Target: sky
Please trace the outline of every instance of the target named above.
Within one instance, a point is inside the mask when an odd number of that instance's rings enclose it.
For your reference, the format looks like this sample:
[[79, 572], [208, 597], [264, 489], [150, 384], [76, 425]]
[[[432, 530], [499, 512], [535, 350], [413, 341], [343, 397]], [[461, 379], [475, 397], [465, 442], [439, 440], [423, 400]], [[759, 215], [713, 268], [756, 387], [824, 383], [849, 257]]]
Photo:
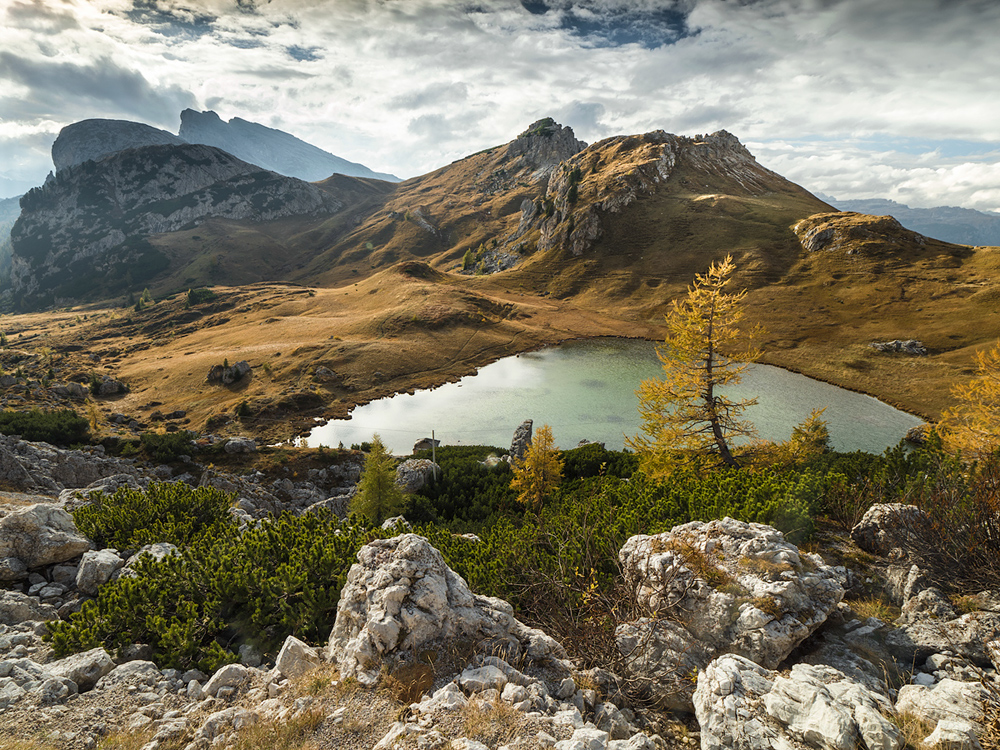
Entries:
[[814, 192], [839, 199], [888, 198], [915, 207], [946, 205], [1000, 211], [1000, 2], [982, 0], [0, 0], [0, 197], [13, 196], [41, 182], [51, 167], [50, 146], [62, 126], [93, 117], [136, 120], [176, 133], [182, 108], [212, 109], [225, 119], [239, 117], [281, 129], [349, 160], [405, 178], [419, 175], [481, 149], [509, 141], [535, 120], [550, 115], [588, 143], [615, 135], [660, 129], [683, 136], [727, 130], [737, 136], [763, 165]]

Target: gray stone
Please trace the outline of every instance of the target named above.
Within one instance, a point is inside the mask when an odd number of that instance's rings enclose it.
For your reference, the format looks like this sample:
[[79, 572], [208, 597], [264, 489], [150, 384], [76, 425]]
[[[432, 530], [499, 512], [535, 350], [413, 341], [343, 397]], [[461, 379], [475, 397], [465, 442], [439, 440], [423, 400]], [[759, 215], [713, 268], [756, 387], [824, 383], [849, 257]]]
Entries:
[[222, 667], [215, 672], [209, 680], [204, 689], [205, 694], [212, 697], [216, 696], [219, 691], [225, 688], [240, 688], [249, 683], [251, 672], [247, 667], [239, 664], [229, 664]]
[[277, 657], [275, 666], [282, 675], [288, 678], [294, 678], [306, 673], [320, 665], [321, 660], [318, 652], [307, 644], [293, 636], [289, 635], [286, 639]]
[[57, 609], [51, 605], [42, 603], [37, 597], [32, 597], [16, 591], [0, 590], [0, 624], [7, 625], [14, 625], [27, 621], [44, 621], [53, 620], [58, 617]]
[[410, 459], [404, 461], [397, 466], [395, 483], [404, 493], [411, 494], [421, 491], [435, 476], [440, 476], [441, 472], [440, 466], [427, 459]]
[[343, 677], [355, 677], [365, 685], [375, 684], [384, 660], [401, 652], [418, 653], [436, 644], [451, 643], [458, 639], [469, 639], [485, 652], [537, 662], [568, 672], [563, 648], [542, 632], [527, 627], [514, 618], [511, 606], [502, 600], [473, 595], [465, 581], [446, 565], [440, 553], [425, 539], [414, 534], [404, 534], [394, 538], [374, 540], [357, 552], [358, 563], [350, 569], [338, 606], [337, 615], [327, 648], [327, 658], [337, 663]]
[[867, 510], [859, 523], [852, 529], [851, 536], [862, 550], [876, 555], [904, 557], [905, 552], [925, 544], [930, 537], [930, 524], [926, 513], [915, 506], [895, 503], [873, 505]]
[[90, 549], [90, 542], [79, 534], [71, 516], [63, 509], [54, 505], [38, 503], [12, 512], [0, 519], [0, 558], [14, 557], [20, 559], [29, 569], [68, 561]]
[[76, 578], [76, 586], [79, 591], [89, 596], [96, 596], [100, 587], [111, 580], [113, 574], [124, 566], [125, 562], [114, 549], [104, 549], [97, 551], [93, 550], [85, 552], [79, 565]]
[[14, 557], [5, 557], [0, 560], [0, 581], [16, 581], [25, 579], [28, 575], [28, 569], [24, 562], [18, 558]]
[[920, 341], [911, 339], [909, 340], [896, 340], [884, 342], [874, 342], [870, 344], [870, 347], [878, 351], [886, 353], [901, 353], [913, 356], [925, 356], [928, 354], [927, 350]]
[[522, 459], [528, 446], [531, 444], [533, 428], [533, 420], [528, 419], [521, 423], [515, 430], [513, 437], [509, 454], [512, 459]]
[[722, 653], [738, 653], [771, 670], [823, 623], [845, 594], [836, 571], [815, 555], [801, 554], [778, 530], [759, 524], [748, 524], [728, 518], [707, 523], [693, 522], [656, 536], [639, 535], [629, 539], [618, 554], [628, 585], [633, 589], [637, 604], [652, 616], [619, 625], [615, 636], [629, 672], [652, 692], [662, 704], [676, 710], [689, 710], [692, 690], [691, 675]]
[[874, 750], [897, 750], [903, 745], [899, 729], [882, 715], [891, 709], [885, 696], [867, 690], [832, 668], [796, 663], [787, 677], [763, 668], [740, 655], [724, 655], [712, 662], [698, 677], [694, 698], [695, 711], [701, 730], [702, 750], [767, 750], [778, 747], [793, 750], [820, 748], [827, 750], [853, 750], [861, 746]]
[[223, 448], [227, 454], [242, 454], [255, 453], [257, 450], [256, 442], [253, 438], [247, 437], [235, 437], [228, 439]]
[[101, 690], [108, 689], [120, 685], [140, 687], [144, 686], [151, 687], [156, 685], [162, 677], [160, 670], [152, 661], [134, 660], [115, 667], [97, 681], [95, 688]]
[[66, 678], [73, 681], [81, 692], [90, 689], [104, 676], [115, 668], [114, 661], [105, 649], [98, 647], [85, 652], [74, 654], [46, 665], [46, 669], [52, 676]]

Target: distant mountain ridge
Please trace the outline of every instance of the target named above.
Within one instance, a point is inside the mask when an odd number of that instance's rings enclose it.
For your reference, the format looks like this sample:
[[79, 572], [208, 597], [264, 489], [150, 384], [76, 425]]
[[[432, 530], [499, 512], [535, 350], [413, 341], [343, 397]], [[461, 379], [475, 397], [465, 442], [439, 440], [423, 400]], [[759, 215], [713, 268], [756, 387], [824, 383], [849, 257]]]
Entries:
[[52, 158], [57, 171], [92, 160], [97, 160], [125, 149], [164, 145], [202, 144], [219, 148], [243, 161], [282, 175], [310, 182], [328, 179], [333, 173], [396, 182], [400, 179], [388, 173], [377, 173], [362, 164], [351, 162], [310, 144], [288, 133], [238, 118], [225, 122], [213, 111], [199, 112], [188, 109], [182, 112], [179, 135], [141, 123], [126, 120], [94, 119], [83, 120], [67, 126], [61, 130], [52, 147]]
[[1000, 246], [1000, 214], [993, 214], [972, 209], [946, 206], [927, 208], [913, 208], [888, 199], [841, 200], [829, 199], [839, 210], [875, 215], [891, 215], [907, 228], [927, 236], [953, 243], [976, 246]]
[[199, 112], [186, 108], [181, 114], [179, 137], [188, 142], [217, 147], [245, 161], [273, 171], [307, 181], [319, 181], [336, 174], [398, 182], [399, 178], [391, 174], [375, 172], [364, 165], [348, 161], [282, 131], [239, 118], [232, 118], [226, 123], [213, 111]]

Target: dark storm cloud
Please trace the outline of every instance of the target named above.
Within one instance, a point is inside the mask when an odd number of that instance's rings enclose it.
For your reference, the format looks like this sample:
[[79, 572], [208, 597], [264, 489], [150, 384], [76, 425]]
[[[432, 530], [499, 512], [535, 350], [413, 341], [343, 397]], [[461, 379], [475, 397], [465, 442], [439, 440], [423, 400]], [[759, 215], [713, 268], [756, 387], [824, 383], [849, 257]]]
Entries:
[[[154, 88], [141, 73], [121, 67], [112, 59], [103, 56], [84, 64], [55, 61], [43, 58], [27, 59], [6, 51], [0, 51], [0, 78], [21, 85], [29, 90], [27, 97], [17, 97], [21, 103], [18, 108], [24, 117], [31, 113], [36, 117], [58, 117], [73, 101], [89, 112], [95, 104], [117, 112], [130, 113], [142, 119], [157, 122], [173, 122], [179, 110], [195, 104], [195, 99], [189, 92], [178, 86]], [[4, 101], [4, 108], [12, 103]]]
[[532, 15], [545, 16], [552, 14], [558, 18], [558, 27], [571, 33], [587, 46], [600, 47], [615, 47], [628, 44], [637, 44], [649, 49], [675, 43], [696, 33], [689, 25], [688, 20], [693, 2], [635, 2], [552, 0], [523, 0], [522, 7]]

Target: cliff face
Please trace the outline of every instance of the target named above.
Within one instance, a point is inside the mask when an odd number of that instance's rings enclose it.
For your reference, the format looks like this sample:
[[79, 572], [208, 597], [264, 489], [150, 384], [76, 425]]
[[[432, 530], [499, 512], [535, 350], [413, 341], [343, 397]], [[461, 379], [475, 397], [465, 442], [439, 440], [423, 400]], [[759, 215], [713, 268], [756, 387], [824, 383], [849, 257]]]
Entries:
[[294, 216], [332, 213], [343, 207], [340, 202], [314, 185], [259, 169], [215, 148], [187, 144], [179, 146], [150, 146], [127, 150], [60, 170], [45, 186], [32, 190], [21, 199], [21, 215], [12, 231], [13, 254], [11, 278], [13, 294], [29, 307], [66, 298], [80, 298], [119, 279], [139, 283], [164, 269], [169, 261], [144, 239], [151, 234], [174, 231], [213, 217], [259, 222]]
[[61, 130], [52, 147], [52, 159], [57, 171], [91, 160], [97, 160], [121, 150], [160, 145], [183, 145], [185, 141], [169, 132], [136, 122], [106, 119], [88, 119], [71, 124]]
[[380, 179], [395, 182], [399, 179], [392, 174], [378, 173], [361, 164], [348, 161], [282, 131], [237, 118], [225, 122], [213, 111], [199, 112], [187, 109], [182, 111], [179, 135], [185, 142], [214, 146], [230, 153], [243, 160], [281, 174], [308, 181], [324, 180], [335, 173], [359, 177]]

